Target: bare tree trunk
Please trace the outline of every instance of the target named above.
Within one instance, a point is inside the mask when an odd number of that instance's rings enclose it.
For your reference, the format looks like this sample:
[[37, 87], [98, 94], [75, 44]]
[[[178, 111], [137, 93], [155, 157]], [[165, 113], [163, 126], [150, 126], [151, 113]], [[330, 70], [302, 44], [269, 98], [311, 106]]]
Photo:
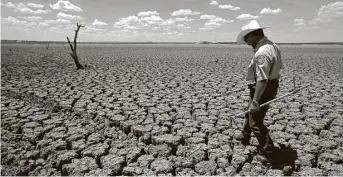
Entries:
[[52, 41], [50, 41], [46, 44], [46, 48], [48, 51], [50, 43]]
[[77, 44], [77, 37], [80, 27], [84, 27], [84, 25], [79, 24], [81, 25], [79, 25], [77, 22], [77, 29], [75, 30], [74, 45], [74, 47], [67, 36], [67, 40], [70, 46], [72, 52], [70, 54], [72, 58], [73, 58], [76, 65], [77, 69], [84, 69], [84, 66], [80, 63], [76, 52]]

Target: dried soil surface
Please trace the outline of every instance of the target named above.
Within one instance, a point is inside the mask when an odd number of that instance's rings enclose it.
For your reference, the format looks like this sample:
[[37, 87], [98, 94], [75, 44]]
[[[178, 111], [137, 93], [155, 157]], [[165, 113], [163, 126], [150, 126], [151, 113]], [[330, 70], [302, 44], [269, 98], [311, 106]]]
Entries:
[[87, 63], [97, 69], [76, 70], [66, 45], [52, 45], [46, 51], [44, 45], [2, 45], [1, 64], [1, 175], [78, 175], [254, 175], [343, 175], [343, 149], [343, 74], [343, 49], [339, 46], [281, 46], [285, 68], [281, 82], [278, 96], [285, 94], [293, 89], [292, 77], [296, 78], [296, 85], [300, 86], [312, 83], [312, 86], [273, 104], [267, 114], [265, 121], [276, 144], [290, 145], [297, 153], [297, 159], [293, 168], [286, 166], [276, 167], [269, 164], [262, 164], [255, 159], [257, 153], [256, 138], [251, 139], [250, 145], [244, 147], [236, 139], [244, 121], [243, 117], [235, 118], [235, 124], [230, 124], [230, 115], [240, 113], [247, 104], [248, 98], [248, 89], [244, 82], [246, 67], [252, 55], [251, 48], [223, 45], [81, 45], [78, 52], [82, 63]]

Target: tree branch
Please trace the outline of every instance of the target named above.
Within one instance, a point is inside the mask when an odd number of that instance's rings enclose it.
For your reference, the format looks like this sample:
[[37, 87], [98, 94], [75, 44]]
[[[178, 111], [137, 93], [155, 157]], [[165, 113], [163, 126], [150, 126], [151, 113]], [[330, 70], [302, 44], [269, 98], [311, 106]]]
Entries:
[[46, 48], [48, 51], [50, 43], [51, 42], [50, 39], [49, 41], [46, 45]]
[[77, 29], [75, 31], [74, 44], [74, 50], [76, 53], [76, 42], [78, 33], [80, 29], [80, 27], [84, 27], [85, 26], [77, 23]]
[[77, 36], [80, 29], [80, 27], [84, 27], [85, 26], [80, 24], [80, 26], [77, 22], [77, 29], [75, 30], [74, 45], [74, 47], [72, 44], [69, 39], [69, 37], [67, 37], [67, 40], [68, 42], [72, 52], [70, 52], [71, 57], [73, 58], [75, 63], [77, 67], [77, 69], [84, 69], [83, 65], [79, 62], [78, 57], [76, 52], [77, 46]]
[[67, 36], [67, 40], [69, 44], [72, 51], [73, 53], [74, 50], [72, 45], [68, 37]]

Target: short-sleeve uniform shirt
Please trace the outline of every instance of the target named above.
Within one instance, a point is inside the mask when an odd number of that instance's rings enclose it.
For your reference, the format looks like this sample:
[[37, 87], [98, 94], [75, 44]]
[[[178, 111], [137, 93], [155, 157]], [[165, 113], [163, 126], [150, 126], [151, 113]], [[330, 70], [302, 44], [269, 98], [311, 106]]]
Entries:
[[283, 64], [281, 58], [281, 52], [278, 46], [267, 38], [268, 37], [263, 37], [258, 43], [254, 51], [254, 58], [252, 59], [248, 68], [248, 74], [246, 80], [250, 83], [255, 83], [256, 81], [267, 80], [279, 79], [280, 77], [280, 71], [283, 67]]

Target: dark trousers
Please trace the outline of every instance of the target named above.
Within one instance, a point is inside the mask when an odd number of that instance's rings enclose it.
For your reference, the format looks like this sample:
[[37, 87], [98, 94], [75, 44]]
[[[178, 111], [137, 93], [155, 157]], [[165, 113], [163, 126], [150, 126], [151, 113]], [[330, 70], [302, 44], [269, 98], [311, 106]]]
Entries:
[[[267, 128], [263, 123], [264, 118], [270, 106], [266, 106], [261, 108], [260, 107], [259, 111], [253, 113], [249, 113], [245, 115], [246, 119], [243, 129], [243, 132], [244, 136], [250, 138], [251, 134], [251, 132], [253, 132], [259, 142], [261, 153], [265, 155], [269, 155], [269, 154], [273, 153], [274, 146], [271, 137], [269, 136], [269, 132]], [[264, 92], [260, 100], [258, 101], [260, 105], [273, 99], [276, 97], [277, 91], [279, 84], [278, 80], [269, 80], [266, 87]], [[255, 86], [253, 85], [249, 85], [250, 93], [250, 98], [253, 99], [255, 91]]]

